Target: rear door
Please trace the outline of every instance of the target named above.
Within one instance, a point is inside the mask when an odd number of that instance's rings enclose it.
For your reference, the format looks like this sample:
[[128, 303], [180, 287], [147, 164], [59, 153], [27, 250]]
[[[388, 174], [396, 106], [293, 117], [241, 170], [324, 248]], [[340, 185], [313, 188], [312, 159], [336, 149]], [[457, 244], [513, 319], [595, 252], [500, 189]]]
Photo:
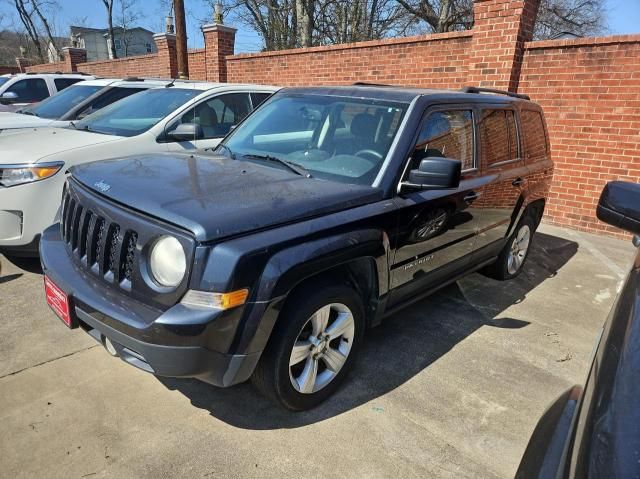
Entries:
[[522, 157], [515, 109], [510, 107], [484, 106], [478, 113], [478, 144], [480, 156], [480, 169], [484, 184], [479, 192], [480, 196], [474, 203], [478, 225], [478, 235], [475, 246], [479, 261], [483, 255], [493, 256], [497, 250], [501, 249], [517, 218], [528, 181], [528, 170]]
[[399, 210], [399, 226], [396, 241], [396, 251], [391, 270], [391, 289], [390, 305], [396, 304], [408, 297], [418, 294], [468, 268], [474, 245], [477, 222], [469, 201], [470, 196], [475, 198], [478, 181], [477, 155], [474, 146], [473, 110], [467, 106], [448, 105], [429, 108], [422, 120], [413, 151], [404, 171], [405, 180], [411, 169], [417, 168], [423, 158], [436, 156], [461, 160], [463, 172], [460, 187], [454, 190], [419, 190], [400, 193], [395, 200]]

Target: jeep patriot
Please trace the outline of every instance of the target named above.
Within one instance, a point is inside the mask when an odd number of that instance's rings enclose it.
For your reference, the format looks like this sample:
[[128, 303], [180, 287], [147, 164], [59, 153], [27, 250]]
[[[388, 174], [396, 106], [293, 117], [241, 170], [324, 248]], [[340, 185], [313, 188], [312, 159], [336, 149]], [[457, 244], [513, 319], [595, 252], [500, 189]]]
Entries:
[[543, 213], [553, 171], [542, 108], [523, 95], [472, 88], [456, 91], [358, 85], [348, 87], [289, 88], [279, 91], [233, 129], [217, 148], [204, 154], [157, 154], [102, 161], [73, 167], [65, 188], [60, 222], [44, 231], [40, 248], [48, 303], [69, 328], [81, 327], [120, 359], [155, 375], [196, 378], [222, 388], [251, 379], [262, 393], [290, 410], [304, 410], [318, 405], [336, 390], [354, 364], [366, 328], [378, 325], [387, 316], [475, 270], [502, 281], [520, 274]]

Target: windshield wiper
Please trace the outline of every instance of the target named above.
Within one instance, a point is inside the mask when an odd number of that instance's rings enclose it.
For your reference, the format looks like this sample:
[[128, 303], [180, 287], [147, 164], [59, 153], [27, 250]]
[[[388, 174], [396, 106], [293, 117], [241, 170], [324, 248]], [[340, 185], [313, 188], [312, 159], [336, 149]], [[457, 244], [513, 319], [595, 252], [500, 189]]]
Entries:
[[26, 110], [20, 110], [16, 113], [18, 113], [26, 115], [35, 116], [37, 117], [38, 115], [30, 111]]
[[312, 178], [312, 175], [303, 167], [297, 163], [281, 159], [273, 156], [268, 155], [246, 154], [241, 155], [246, 158], [277, 163], [283, 165], [295, 173], [301, 176], [308, 178]]

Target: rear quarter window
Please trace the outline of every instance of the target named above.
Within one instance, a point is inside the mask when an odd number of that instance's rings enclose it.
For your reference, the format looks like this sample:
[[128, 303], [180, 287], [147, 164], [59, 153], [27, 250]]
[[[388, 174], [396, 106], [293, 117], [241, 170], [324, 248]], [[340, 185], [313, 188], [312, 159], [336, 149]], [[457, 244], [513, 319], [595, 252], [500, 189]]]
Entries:
[[546, 136], [542, 114], [538, 111], [528, 110], [523, 110], [521, 113], [521, 133], [523, 137], [523, 141], [525, 153], [525, 157], [530, 160], [538, 160], [546, 157], [549, 151], [549, 147]]

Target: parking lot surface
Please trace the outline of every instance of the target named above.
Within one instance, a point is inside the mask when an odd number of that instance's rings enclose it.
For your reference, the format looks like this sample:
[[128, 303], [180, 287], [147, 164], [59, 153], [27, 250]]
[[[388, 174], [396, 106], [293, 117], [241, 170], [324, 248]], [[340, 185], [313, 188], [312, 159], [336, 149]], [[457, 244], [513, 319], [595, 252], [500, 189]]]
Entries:
[[512, 478], [533, 428], [549, 403], [572, 384], [585, 381], [591, 350], [632, 260], [631, 243], [542, 225], [524, 273], [512, 282], [496, 282], [475, 273], [395, 315], [380, 327], [369, 332], [356, 369], [342, 389], [326, 403], [309, 412], [295, 414], [281, 410], [256, 393], [248, 383], [225, 390], [194, 381], [152, 377], [112, 357], [81, 330], [68, 331], [46, 306], [37, 261], [11, 262], [0, 256], [0, 477], [62, 477], [66, 478], [137, 477], [449, 477]]

